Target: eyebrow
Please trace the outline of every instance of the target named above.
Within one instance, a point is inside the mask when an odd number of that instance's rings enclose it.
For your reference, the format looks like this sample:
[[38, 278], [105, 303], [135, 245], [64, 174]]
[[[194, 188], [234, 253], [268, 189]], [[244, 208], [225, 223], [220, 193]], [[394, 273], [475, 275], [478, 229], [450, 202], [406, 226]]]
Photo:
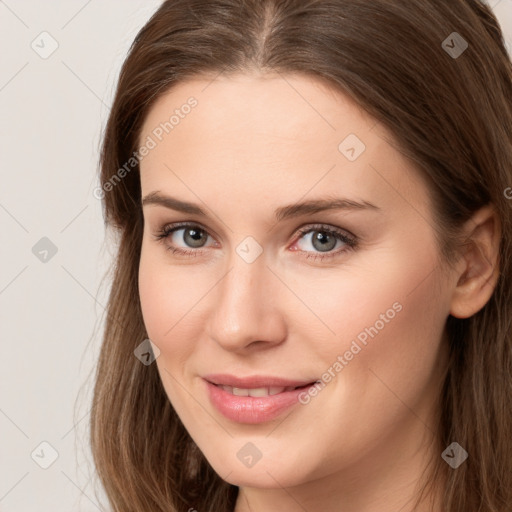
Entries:
[[[276, 221], [281, 221], [285, 219], [292, 218], [307, 214], [311, 214], [329, 210], [381, 210], [379, 207], [367, 201], [356, 201], [344, 198], [330, 197], [325, 198], [315, 199], [280, 207], [275, 210], [274, 217]], [[206, 211], [196, 204], [179, 200], [175, 198], [155, 192], [151, 192], [142, 199], [142, 206], [149, 205], [158, 205], [184, 213], [207, 217]]]

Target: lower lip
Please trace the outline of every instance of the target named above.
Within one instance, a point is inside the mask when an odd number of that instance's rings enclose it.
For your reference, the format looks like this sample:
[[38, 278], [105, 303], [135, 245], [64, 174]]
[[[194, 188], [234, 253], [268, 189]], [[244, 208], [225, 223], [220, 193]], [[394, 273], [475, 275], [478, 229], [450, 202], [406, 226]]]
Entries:
[[298, 397], [301, 393], [306, 392], [313, 384], [298, 389], [264, 397], [236, 396], [205, 380], [211, 401], [215, 408], [227, 418], [235, 422], [241, 423], [254, 424], [270, 421], [277, 418], [286, 410], [299, 403]]

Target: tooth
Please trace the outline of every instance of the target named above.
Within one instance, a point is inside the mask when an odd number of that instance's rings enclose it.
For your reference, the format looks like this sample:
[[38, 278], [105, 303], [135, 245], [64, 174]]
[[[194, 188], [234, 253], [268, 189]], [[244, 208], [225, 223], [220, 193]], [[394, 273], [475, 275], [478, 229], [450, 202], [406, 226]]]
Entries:
[[264, 397], [269, 395], [269, 389], [267, 388], [256, 388], [252, 389], [249, 389], [249, 396], [254, 397]]
[[245, 397], [245, 396], [258, 397], [263, 397], [275, 395], [287, 391], [291, 391], [296, 388], [292, 386], [288, 387], [269, 387], [246, 389], [242, 388], [238, 388], [230, 386], [222, 385], [221, 388], [225, 391], [233, 395]]
[[287, 388], [283, 387], [270, 387], [269, 390], [269, 395], [274, 395], [278, 394], [282, 392]]
[[249, 396], [249, 390], [247, 389], [245, 389], [233, 387], [232, 390], [232, 394], [236, 396]]

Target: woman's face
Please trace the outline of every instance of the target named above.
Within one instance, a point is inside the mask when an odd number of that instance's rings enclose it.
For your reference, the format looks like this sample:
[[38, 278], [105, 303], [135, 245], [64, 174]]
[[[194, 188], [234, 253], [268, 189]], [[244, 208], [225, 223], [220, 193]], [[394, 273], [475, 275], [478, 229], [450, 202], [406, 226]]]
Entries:
[[434, 221], [426, 186], [405, 156], [390, 145], [391, 135], [347, 98], [312, 79], [297, 75], [256, 77], [241, 75], [183, 82], [158, 100], [145, 120], [139, 143], [146, 146], [141, 164], [141, 182], [145, 223], [139, 277], [142, 311], [149, 338], [161, 350], [156, 362], [165, 391], [184, 425], [219, 476], [238, 486], [280, 488], [316, 482], [344, 474], [347, 485], [365, 477], [402, 474], [408, 482], [425, 461], [425, 449], [434, 432], [434, 403], [444, 360], [443, 328], [450, 309], [453, 280], [439, 268], [439, 254], [433, 231]]

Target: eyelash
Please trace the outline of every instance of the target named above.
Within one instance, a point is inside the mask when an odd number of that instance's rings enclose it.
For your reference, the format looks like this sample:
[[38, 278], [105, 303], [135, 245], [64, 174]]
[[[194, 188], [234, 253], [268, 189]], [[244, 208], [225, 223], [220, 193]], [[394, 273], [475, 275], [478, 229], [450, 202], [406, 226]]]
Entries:
[[[348, 235], [344, 232], [331, 226], [323, 224], [315, 224], [300, 228], [297, 232], [297, 240], [299, 240], [303, 235], [312, 231], [317, 231], [331, 235], [346, 244], [346, 247], [333, 252], [329, 251], [324, 254], [320, 253], [311, 254], [310, 251], [303, 251], [297, 248], [297, 252], [305, 253], [304, 257], [308, 259], [321, 260], [330, 259], [339, 256], [343, 253], [356, 249], [358, 245], [358, 241], [357, 237]], [[165, 241], [171, 234], [180, 229], [190, 227], [198, 228], [203, 231], [208, 235], [208, 231], [198, 223], [186, 222], [164, 225], [158, 232], [153, 235], [158, 242], [165, 244]], [[194, 257], [200, 255], [203, 249], [195, 249], [189, 250], [171, 246], [164, 247], [173, 253], [188, 257]]]

